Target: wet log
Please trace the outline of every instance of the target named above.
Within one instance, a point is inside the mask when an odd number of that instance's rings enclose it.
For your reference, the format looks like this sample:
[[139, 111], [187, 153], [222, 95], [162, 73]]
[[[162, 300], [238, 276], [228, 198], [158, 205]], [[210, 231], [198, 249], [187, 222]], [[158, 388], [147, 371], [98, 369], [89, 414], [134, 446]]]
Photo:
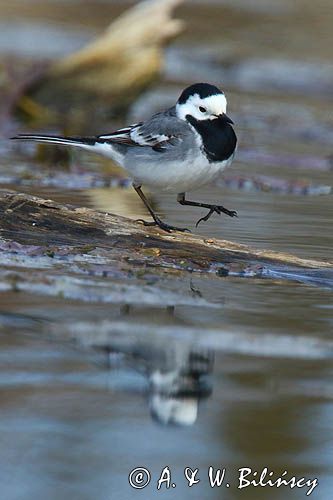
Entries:
[[108, 214], [91, 209], [59, 204], [53, 201], [22, 193], [1, 189], [0, 194], [0, 235], [3, 241], [16, 242], [21, 245], [34, 245], [45, 246], [47, 252], [56, 252], [63, 247], [73, 247], [77, 253], [99, 249], [112, 260], [117, 260], [135, 266], [147, 266], [167, 272], [171, 272], [175, 270], [206, 273], [215, 273], [221, 276], [263, 277], [277, 279], [287, 279], [331, 286], [333, 279], [333, 261], [320, 261], [303, 259], [289, 254], [266, 250], [258, 250], [230, 241], [204, 238], [198, 235], [177, 232], [166, 233], [157, 228], [144, 226], [139, 222], [112, 214]]

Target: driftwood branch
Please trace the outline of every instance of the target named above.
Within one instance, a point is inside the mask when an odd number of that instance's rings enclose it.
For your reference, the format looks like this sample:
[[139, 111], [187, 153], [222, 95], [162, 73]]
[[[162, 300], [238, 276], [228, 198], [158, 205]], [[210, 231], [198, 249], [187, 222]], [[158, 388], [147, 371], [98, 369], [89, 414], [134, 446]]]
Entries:
[[51, 63], [41, 79], [36, 79], [29, 92], [38, 102], [65, 110], [68, 105], [68, 94], [71, 107], [75, 103], [89, 102], [89, 98], [100, 99], [114, 104], [116, 98], [119, 106], [119, 97], [122, 106], [128, 105], [136, 96], [159, 76], [163, 62], [163, 49], [167, 42], [178, 34], [183, 29], [183, 22], [172, 18], [173, 9], [183, 0], [145, 0], [128, 9], [118, 18], [111, 23], [105, 32], [79, 51]]
[[156, 228], [146, 227], [138, 222], [119, 216], [100, 212], [86, 208], [78, 208], [25, 194], [7, 190], [0, 190], [0, 234], [3, 239], [26, 245], [39, 245], [50, 247], [69, 246], [76, 247], [77, 252], [99, 248], [107, 252], [110, 258], [125, 261], [134, 265], [144, 265], [163, 269], [167, 272], [175, 269], [187, 271], [215, 272], [221, 275], [258, 276], [295, 279], [305, 281], [302, 277], [313, 277], [315, 272], [319, 273], [319, 277], [325, 282], [325, 272], [332, 276], [333, 262], [307, 260], [288, 254], [264, 250], [256, 250], [244, 245], [223, 240], [209, 239], [190, 234], [178, 233], [165, 233]]
[[182, 0], [146, 0], [134, 6], [113, 22], [102, 35], [83, 49], [56, 62], [49, 68], [49, 75], [52, 79], [75, 78], [75, 84], [94, 91], [98, 88], [101, 94], [110, 94], [111, 88], [117, 89], [123, 92], [124, 86], [128, 85], [132, 88], [133, 84], [156, 76], [161, 68], [163, 58], [162, 47], [169, 40], [174, 37], [182, 30], [183, 24], [180, 20], [172, 19], [172, 11]]

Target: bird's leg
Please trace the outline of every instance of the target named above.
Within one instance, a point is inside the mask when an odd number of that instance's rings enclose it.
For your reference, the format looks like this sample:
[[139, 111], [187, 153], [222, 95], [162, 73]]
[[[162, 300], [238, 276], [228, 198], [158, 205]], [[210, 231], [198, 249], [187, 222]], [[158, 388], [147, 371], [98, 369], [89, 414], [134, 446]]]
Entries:
[[182, 205], [193, 206], [197, 207], [208, 208], [209, 210], [208, 214], [197, 221], [196, 228], [201, 221], [206, 221], [210, 218], [213, 213], [217, 213], [220, 215], [223, 213], [231, 217], [237, 217], [237, 212], [233, 210], [228, 210], [223, 206], [191, 201], [185, 199], [185, 193], [180, 193], [177, 197], [177, 201]]
[[148, 210], [154, 221], [155, 222], [148, 222], [141, 219], [137, 221], [142, 223], [146, 226], [158, 226], [162, 229], [167, 232], [171, 232], [173, 230], [182, 231], [182, 232], [186, 231], [191, 232], [186, 228], [181, 228], [169, 225], [163, 222], [154, 212], [144, 194], [141, 189], [141, 187], [142, 186], [133, 184], [133, 186], [135, 190], [141, 199]]

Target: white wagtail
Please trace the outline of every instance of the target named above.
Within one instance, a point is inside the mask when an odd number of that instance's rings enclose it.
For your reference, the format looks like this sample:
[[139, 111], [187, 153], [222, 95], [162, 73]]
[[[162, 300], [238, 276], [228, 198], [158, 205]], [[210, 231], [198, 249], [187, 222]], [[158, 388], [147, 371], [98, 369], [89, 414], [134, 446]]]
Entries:
[[22, 134], [12, 138], [77, 147], [103, 155], [113, 160], [128, 171], [133, 181], [133, 186], [153, 218], [154, 222], [140, 221], [147, 225], [156, 225], [166, 231], [177, 230], [185, 232], [186, 228], [178, 228], [164, 223], [154, 212], [141, 189], [142, 184], [168, 192], [177, 194], [177, 201], [182, 205], [209, 208], [207, 215], [199, 219], [196, 225], [203, 221], [207, 221], [214, 212], [218, 214], [224, 213], [232, 217], [238, 216], [236, 212], [219, 205], [196, 202], [185, 199], [185, 192], [197, 189], [216, 180], [224, 169], [231, 164], [235, 154], [237, 139], [232, 126], [233, 122], [226, 114], [227, 101], [223, 92], [213, 85], [205, 83], [197, 83], [185, 89], [174, 106], [167, 110], [153, 115], [149, 120], [131, 125], [108, 134], [91, 137], [65, 137], [44, 135]]

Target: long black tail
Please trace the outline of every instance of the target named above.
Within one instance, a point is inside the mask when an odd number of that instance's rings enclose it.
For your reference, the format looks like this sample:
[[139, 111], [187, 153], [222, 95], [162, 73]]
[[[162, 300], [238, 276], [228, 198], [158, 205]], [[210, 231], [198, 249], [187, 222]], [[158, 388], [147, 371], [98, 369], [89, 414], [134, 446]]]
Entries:
[[28, 134], [20, 134], [16, 136], [10, 138], [16, 140], [25, 140], [38, 142], [45, 143], [74, 146], [89, 149], [97, 143], [98, 141], [97, 137], [65, 137], [48, 135]]

